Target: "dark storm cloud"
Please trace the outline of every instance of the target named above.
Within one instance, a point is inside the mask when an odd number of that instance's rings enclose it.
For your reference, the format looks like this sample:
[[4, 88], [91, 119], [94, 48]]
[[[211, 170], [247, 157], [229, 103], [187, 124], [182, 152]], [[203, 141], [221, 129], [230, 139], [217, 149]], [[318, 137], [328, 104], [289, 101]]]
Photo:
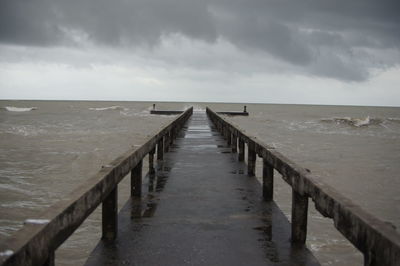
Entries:
[[295, 66], [304, 68], [311, 74], [347, 80], [361, 81], [368, 78], [368, 69], [387, 64], [399, 63], [395, 60], [385, 63], [372, 52], [364, 55], [360, 50], [364, 48], [379, 50], [391, 49], [400, 50], [400, 1], [394, 0], [354, 0], [350, 1], [342, 0], [331, 1], [311, 0], [294, 1], [282, 0], [209, 0], [205, 1], [175, 0], [36, 0], [0, 0], [0, 42], [25, 45], [64, 45], [73, 42], [73, 34], [82, 33], [95, 43], [112, 46], [148, 45], [153, 47], [158, 45], [162, 36], [173, 34], [180, 34], [188, 38], [213, 43], [220, 38], [227, 40], [243, 51], [261, 56], [265, 53]]

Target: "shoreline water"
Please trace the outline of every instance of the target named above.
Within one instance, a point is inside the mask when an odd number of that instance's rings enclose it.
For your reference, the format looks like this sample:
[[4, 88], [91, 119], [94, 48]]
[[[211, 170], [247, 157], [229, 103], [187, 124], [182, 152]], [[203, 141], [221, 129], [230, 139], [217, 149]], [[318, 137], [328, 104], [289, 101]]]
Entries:
[[[36, 110], [21, 112], [0, 110], [0, 132], [2, 136], [0, 157], [1, 183], [0, 232], [4, 238], [4, 232], [12, 232], [29, 214], [44, 208], [73, 189], [74, 183], [80, 183], [84, 177], [123, 152], [127, 142], [137, 146], [148, 132], [157, 128], [172, 117], [149, 116], [148, 111], [153, 102], [37, 101], [31, 106], [19, 106], [20, 102], [0, 101], [0, 106], [38, 107]], [[338, 188], [342, 194], [346, 195], [369, 212], [399, 227], [400, 184], [396, 179], [398, 157], [400, 153], [400, 124], [396, 121], [389, 122], [387, 118], [400, 118], [400, 108], [382, 107], [364, 107], [305, 105], [231, 104], [207, 103], [211, 108], [220, 111], [240, 110], [246, 105], [251, 117], [232, 117], [228, 118], [250, 133], [273, 145], [280, 151], [301, 165], [324, 177], [326, 181]], [[310, 212], [309, 246], [316, 252], [323, 265], [342, 265], [344, 261], [359, 265], [359, 253], [351, 249], [351, 244], [342, 240], [330, 221]], [[61, 265], [79, 264], [83, 260], [71, 261], [67, 259], [70, 254], [77, 254], [80, 245], [87, 246], [88, 236], [95, 235], [88, 241], [97, 242], [98, 220], [96, 212], [90, 219], [88, 224], [79, 229], [60, 251]], [[362, 119], [368, 116], [372, 118], [385, 118], [381, 124], [370, 124], [358, 127], [341, 121], [322, 122], [321, 119], [347, 117]], [[278, 181], [275, 198], [286, 214], [290, 216], [287, 187]], [[159, 109], [182, 109], [191, 103], [181, 103], [155, 102]], [[197, 109], [205, 109], [203, 103], [192, 103]], [[88, 251], [84, 251], [79, 257], [83, 257]], [[116, 105], [123, 108], [109, 108]], [[102, 110], [90, 110], [90, 108], [99, 108]]]

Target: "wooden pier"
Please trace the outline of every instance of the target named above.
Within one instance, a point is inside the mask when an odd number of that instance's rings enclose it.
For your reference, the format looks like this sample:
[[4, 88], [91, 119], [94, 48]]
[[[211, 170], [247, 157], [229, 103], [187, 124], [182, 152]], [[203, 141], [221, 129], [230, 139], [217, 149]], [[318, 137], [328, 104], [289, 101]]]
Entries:
[[[94, 209], [102, 202], [102, 236], [97, 246], [87, 260], [86, 265], [320, 265], [305, 245], [307, 230], [308, 198], [312, 199], [317, 209], [325, 216], [333, 219], [335, 227], [356, 247], [364, 254], [365, 265], [400, 265], [400, 237], [395, 229], [364, 211], [332, 188], [324, 184], [307, 170], [300, 167], [272, 148], [233, 125], [226, 119], [209, 109], [205, 112], [194, 112], [191, 107], [147, 140], [139, 149], [129, 151], [101, 169], [98, 174], [90, 178], [64, 199], [36, 217], [8, 240], [0, 244], [0, 265], [54, 265], [54, 252], [79, 226]], [[291, 224], [273, 201], [273, 189], [274, 169], [293, 189]], [[131, 179], [131, 197], [118, 215], [117, 210], [118, 183], [129, 174]], [[263, 158], [263, 183], [259, 183], [254, 176], [257, 155]], [[149, 161], [149, 174], [143, 175], [142, 163], [145, 156]]]

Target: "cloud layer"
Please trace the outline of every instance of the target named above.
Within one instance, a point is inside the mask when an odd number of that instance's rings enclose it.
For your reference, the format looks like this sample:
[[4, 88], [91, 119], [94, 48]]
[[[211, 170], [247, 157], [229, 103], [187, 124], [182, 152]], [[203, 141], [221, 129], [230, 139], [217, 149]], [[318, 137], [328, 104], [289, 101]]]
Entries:
[[[3, 0], [0, 4], [0, 42], [4, 45], [15, 45], [45, 47], [79, 47], [86, 43], [113, 48], [121, 49], [127, 53], [134, 52], [138, 49], [149, 49], [149, 56], [154, 56], [168, 64], [174, 64], [179, 60], [166, 54], [161, 55], [159, 51], [164, 49], [165, 40], [173, 40], [180, 36], [186, 40], [203, 43], [206, 51], [212, 52], [223, 43], [227, 43], [250, 58], [265, 58], [277, 63], [278, 67], [285, 66], [284, 70], [311, 76], [326, 77], [346, 81], [363, 81], [369, 78], [372, 70], [389, 68], [398, 65], [400, 61], [400, 2], [395, 0], [356, 0], [350, 1], [342, 0], [332, 1], [310, 0], [293, 1], [283, 0], [206, 0], [202, 1], [188, 0], [44, 0]], [[218, 53], [203, 64], [213, 67], [221, 66], [226, 59]], [[189, 67], [196, 67], [196, 62], [181, 60]], [[176, 50], [178, 58], [181, 47], [177, 46]]]

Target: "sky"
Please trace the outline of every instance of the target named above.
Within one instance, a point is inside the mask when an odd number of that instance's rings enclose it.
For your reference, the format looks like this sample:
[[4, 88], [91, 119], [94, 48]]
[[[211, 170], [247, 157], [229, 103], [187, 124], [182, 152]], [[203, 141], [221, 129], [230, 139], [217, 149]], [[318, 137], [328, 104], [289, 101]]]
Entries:
[[178, 0], [0, 0], [0, 99], [116, 100], [145, 101], [182, 101], [237, 102], [360, 105], [400, 106], [400, 1], [392, 0]]

